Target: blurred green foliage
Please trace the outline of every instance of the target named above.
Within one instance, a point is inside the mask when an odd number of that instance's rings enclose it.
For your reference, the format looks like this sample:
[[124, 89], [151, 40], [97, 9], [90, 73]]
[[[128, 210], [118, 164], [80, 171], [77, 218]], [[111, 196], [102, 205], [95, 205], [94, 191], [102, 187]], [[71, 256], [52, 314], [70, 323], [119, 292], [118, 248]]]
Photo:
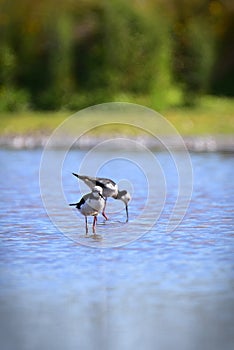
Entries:
[[233, 96], [233, 57], [232, 38], [234, 18], [232, 1], [226, 0], [132, 0], [128, 2], [121, 0], [42, 0], [38, 1], [24, 0], [0, 0], [0, 111], [13, 111], [29, 109], [48, 110], [62, 109], [75, 110], [99, 103], [119, 100], [144, 104], [159, 110], [172, 106], [196, 104], [196, 99], [204, 93]]

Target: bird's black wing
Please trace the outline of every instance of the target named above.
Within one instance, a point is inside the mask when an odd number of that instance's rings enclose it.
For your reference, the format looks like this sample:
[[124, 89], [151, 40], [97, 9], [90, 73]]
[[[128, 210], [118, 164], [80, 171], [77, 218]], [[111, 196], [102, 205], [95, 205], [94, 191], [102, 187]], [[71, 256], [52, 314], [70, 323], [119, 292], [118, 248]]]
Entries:
[[85, 195], [84, 195], [79, 202], [71, 204], [68, 205], [72, 206], [76, 206], [77, 209], [81, 209], [80, 208], [92, 194], [93, 193], [89, 193]]
[[[97, 177], [96, 179], [97, 185], [102, 187], [104, 186], [104, 187], [109, 184], [112, 184], [114, 187], [116, 184], [113, 180], [106, 178], [101, 178]], [[102, 186], [101, 185], [102, 183]]]
[[81, 175], [73, 173], [73, 175], [82, 180], [88, 187], [92, 189], [95, 186], [99, 186], [102, 188], [108, 187], [106, 186], [111, 183], [114, 187], [116, 184], [113, 180], [107, 178], [93, 177], [88, 176], [84, 175]]

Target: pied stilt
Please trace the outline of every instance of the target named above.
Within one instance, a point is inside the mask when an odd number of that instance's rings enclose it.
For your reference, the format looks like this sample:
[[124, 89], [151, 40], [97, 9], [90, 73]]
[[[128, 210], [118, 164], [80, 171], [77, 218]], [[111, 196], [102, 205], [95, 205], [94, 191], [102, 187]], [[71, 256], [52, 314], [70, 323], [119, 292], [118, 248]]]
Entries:
[[103, 195], [103, 189], [99, 186], [94, 186], [91, 192], [83, 196], [79, 202], [70, 204], [68, 205], [72, 206], [76, 206], [79, 212], [85, 216], [86, 234], [87, 236], [88, 232], [88, 227], [87, 216], [92, 216], [94, 217], [93, 222], [93, 231], [94, 235], [96, 233], [96, 229], [97, 215], [101, 212], [103, 211], [105, 204], [105, 199]]
[[[110, 197], [121, 201], [124, 202], [126, 211], [126, 221], [127, 223], [129, 218], [128, 209], [128, 204], [131, 199], [131, 197], [129, 192], [125, 190], [119, 191], [118, 188], [117, 184], [112, 180], [107, 178], [93, 177], [88, 176], [84, 175], [79, 175], [75, 173], [72, 173], [73, 175], [84, 182], [91, 189], [95, 187], [96, 186], [100, 186], [103, 190], [103, 195], [105, 198]], [[103, 209], [102, 214], [106, 220], [108, 219], [105, 213], [105, 211], [106, 203]]]

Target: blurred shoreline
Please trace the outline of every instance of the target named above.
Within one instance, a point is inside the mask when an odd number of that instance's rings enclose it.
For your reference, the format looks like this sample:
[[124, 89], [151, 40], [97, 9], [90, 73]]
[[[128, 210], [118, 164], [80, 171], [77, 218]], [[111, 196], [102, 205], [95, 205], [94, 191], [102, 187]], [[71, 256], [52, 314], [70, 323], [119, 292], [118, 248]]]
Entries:
[[[120, 135], [104, 135], [100, 136], [83, 136], [78, 139], [74, 143], [72, 137], [66, 136], [53, 143], [53, 148], [56, 149], [72, 148], [76, 149], [87, 150], [92, 148], [101, 143], [111, 139], [116, 139], [116, 145], [114, 142], [114, 145], [117, 149], [129, 147], [129, 143], [125, 143], [123, 139], [135, 141], [133, 144], [132, 150], [138, 150], [142, 146], [154, 151], [162, 151], [166, 149], [165, 145], [173, 150], [178, 151], [183, 150], [183, 147], [176, 137], [170, 136], [165, 136], [161, 137], [161, 141], [157, 138], [153, 137]], [[219, 134], [221, 135], [182, 136], [185, 145], [189, 151], [194, 152], [234, 152], [234, 135], [225, 135]], [[29, 135], [14, 135], [0, 136], [0, 147], [1, 149], [5, 148], [18, 150], [29, 149], [44, 148], [49, 140], [50, 137], [46, 135]], [[121, 143], [118, 141], [118, 137], [122, 138]]]

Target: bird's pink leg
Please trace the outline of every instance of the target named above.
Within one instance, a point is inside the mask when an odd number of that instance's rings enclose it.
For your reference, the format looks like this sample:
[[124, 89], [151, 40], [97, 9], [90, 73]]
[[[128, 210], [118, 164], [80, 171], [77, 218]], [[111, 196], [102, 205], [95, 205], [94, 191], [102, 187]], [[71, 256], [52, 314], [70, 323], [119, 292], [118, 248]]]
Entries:
[[108, 220], [108, 218], [105, 213], [106, 204], [106, 200], [105, 198], [105, 203], [102, 213], [103, 217], [107, 220]]
[[95, 235], [96, 231], [96, 228], [97, 216], [94, 216], [93, 223], [93, 232]]

